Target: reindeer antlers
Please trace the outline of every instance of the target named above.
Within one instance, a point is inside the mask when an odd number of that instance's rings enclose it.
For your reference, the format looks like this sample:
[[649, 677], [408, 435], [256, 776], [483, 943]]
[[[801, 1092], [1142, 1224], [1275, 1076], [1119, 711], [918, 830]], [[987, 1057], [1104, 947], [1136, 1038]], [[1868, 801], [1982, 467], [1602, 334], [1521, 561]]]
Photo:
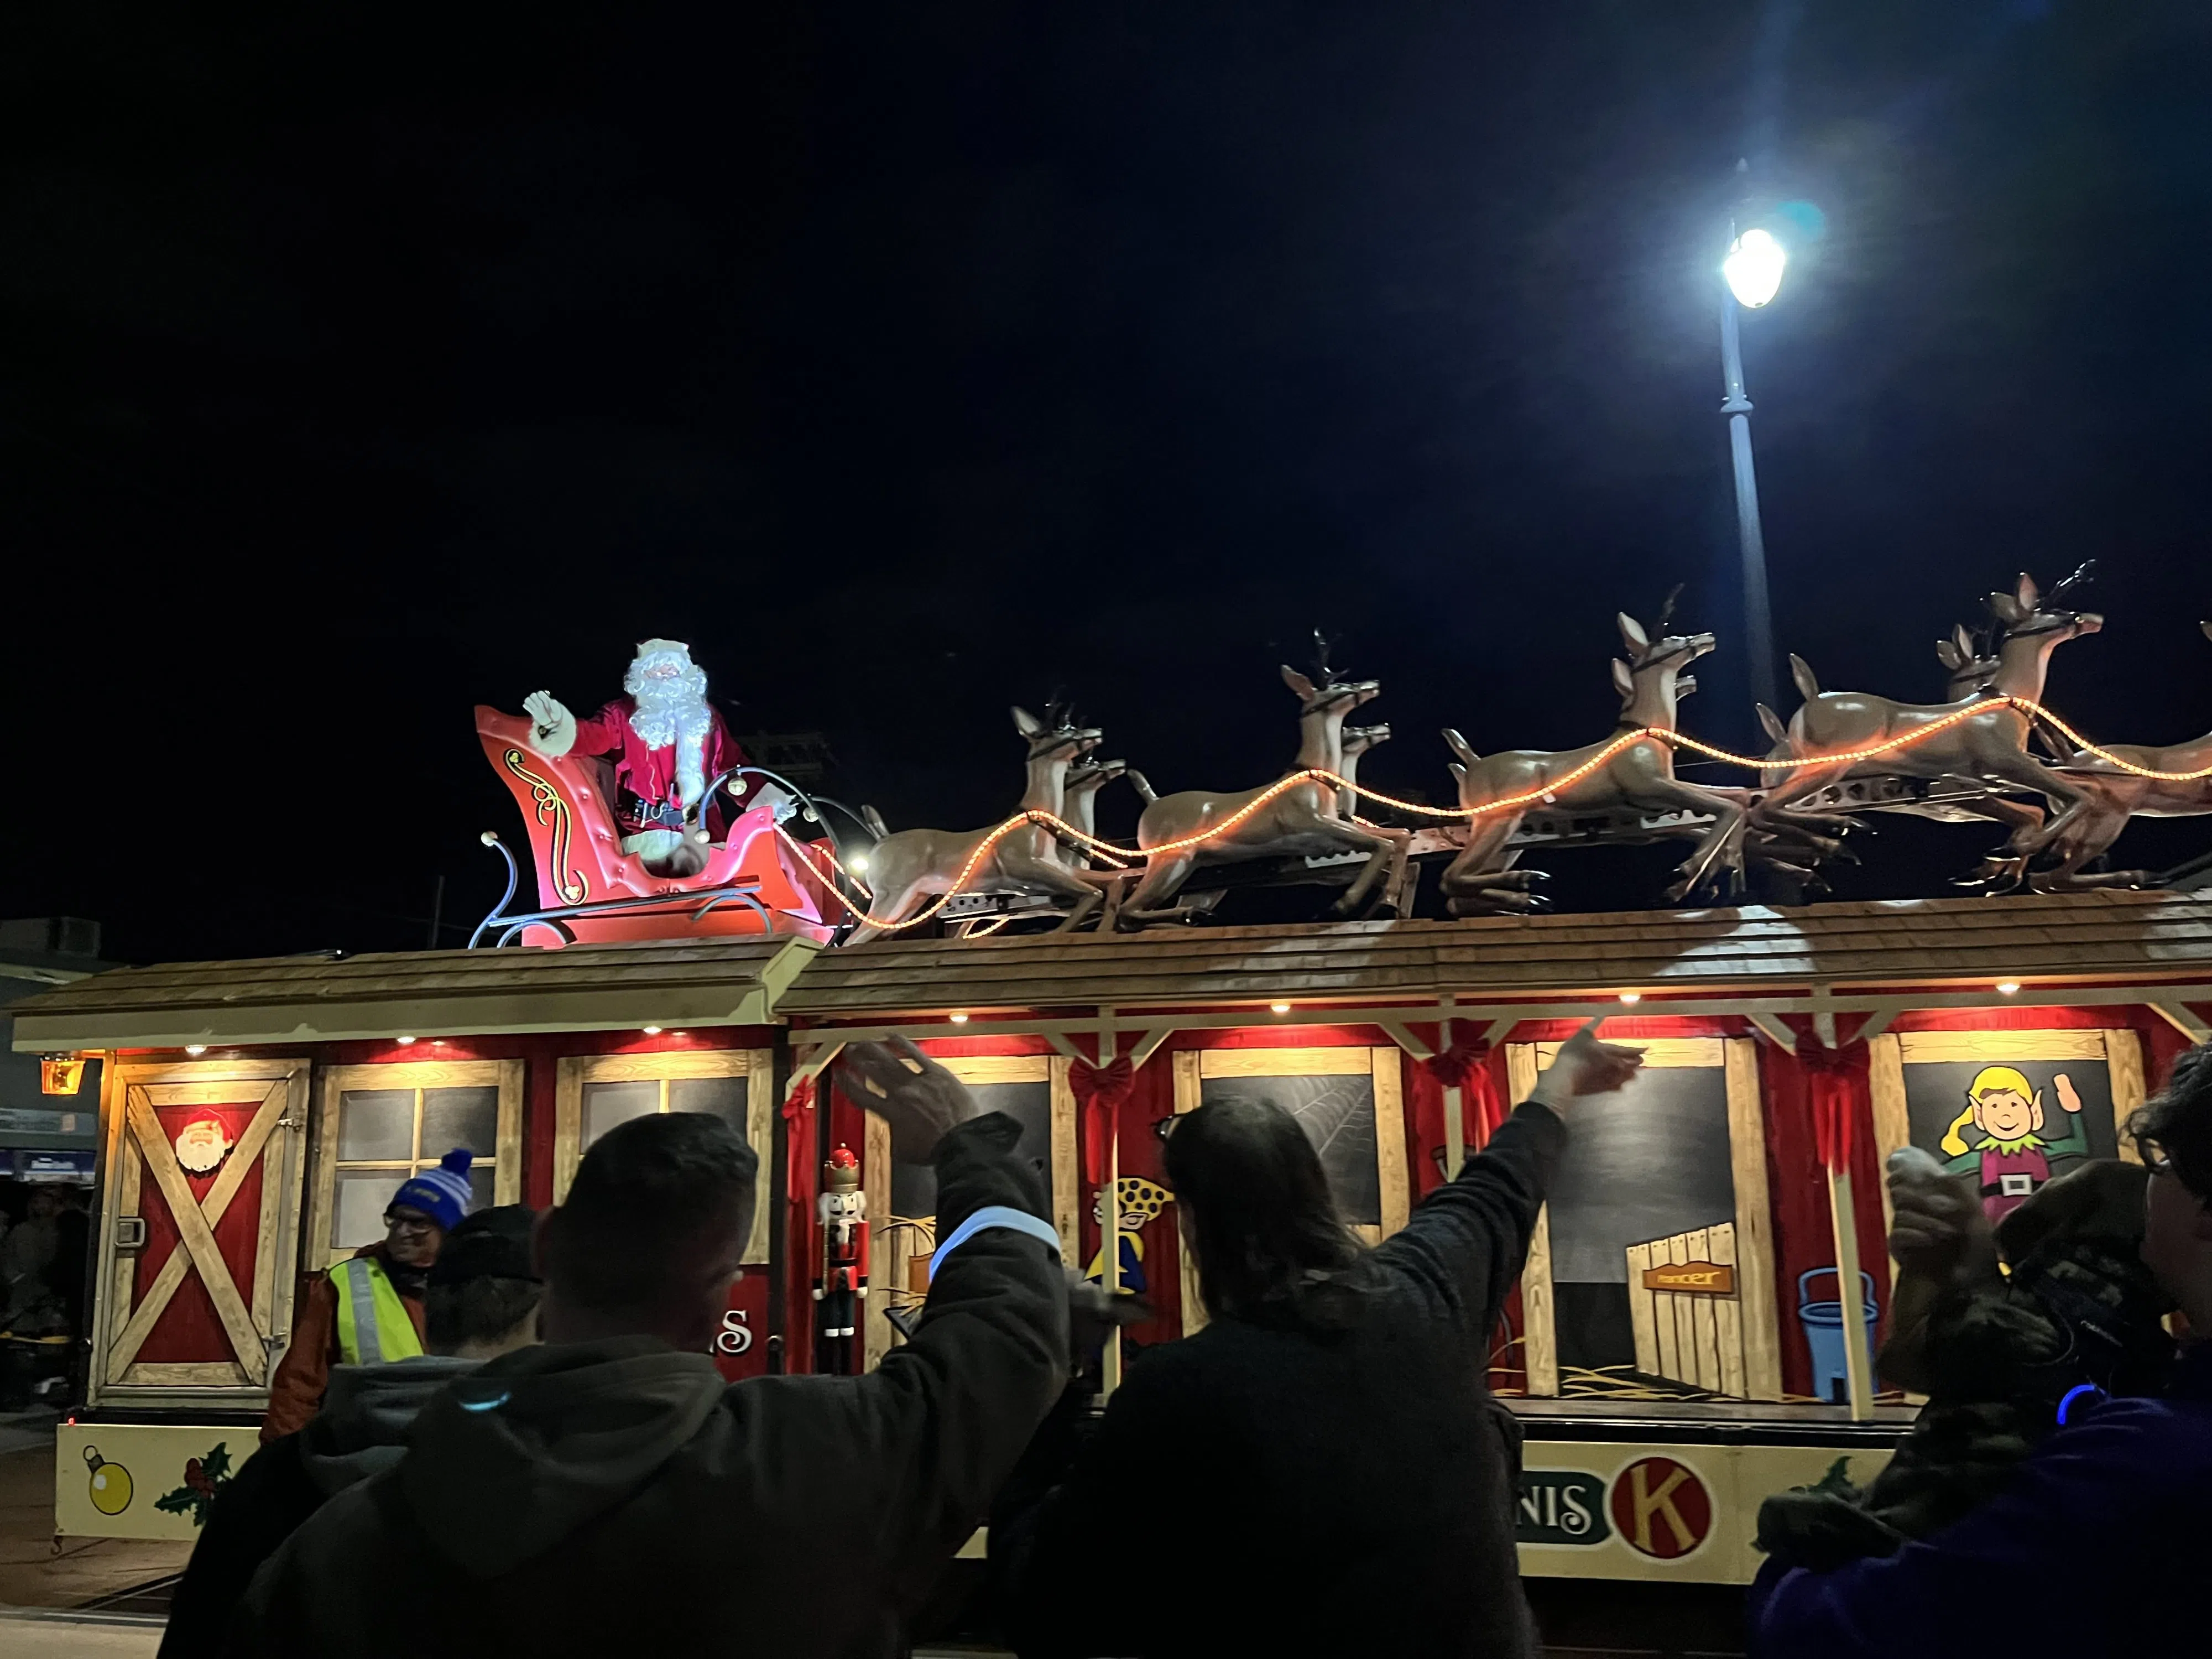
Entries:
[[1335, 672], [1329, 665], [1329, 659], [1334, 645], [1340, 641], [1341, 635], [1333, 641], [1317, 627], [1311, 631], [1315, 649], [1314, 667], [1322, 684], [1333, 683]]
[[2045, 603], [2048, 604], [2057, 600], [2072, 590], [2086, 586], [2094, 580], [2097, 561], [2093, 558], [2082, 562], [2075, 570], [2059, 581], [2045, 598]]

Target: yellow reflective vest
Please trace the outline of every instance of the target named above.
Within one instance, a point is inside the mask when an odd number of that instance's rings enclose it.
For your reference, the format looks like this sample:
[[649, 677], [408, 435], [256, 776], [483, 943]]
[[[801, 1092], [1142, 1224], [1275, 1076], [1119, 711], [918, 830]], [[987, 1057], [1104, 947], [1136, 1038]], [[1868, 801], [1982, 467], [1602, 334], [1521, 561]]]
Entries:
[[424, 1351], [404, 1304], [376, 1257], [358, 1255], [331, 1267], [329, 1276], [337, 1296], [336, 1325], [342, 1361], [349, 1364], [377, 1364], [420, 1356]]

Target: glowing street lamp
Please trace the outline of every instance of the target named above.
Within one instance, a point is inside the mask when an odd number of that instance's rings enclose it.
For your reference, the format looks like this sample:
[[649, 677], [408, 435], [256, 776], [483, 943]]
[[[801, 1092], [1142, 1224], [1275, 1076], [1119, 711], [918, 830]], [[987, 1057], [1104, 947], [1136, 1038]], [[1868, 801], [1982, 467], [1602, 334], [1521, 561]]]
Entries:
[[1738, 308], [1761, 308], [1777, 297], [1787, 261], [1786, 249], [1767, 231], [1756, 226], [1734, 236], [1720, 270], [1726, 291], [1722, 297], [1722, 336], [1725, 396], [1721, 411], [1729, 417], [1739, 529], [1750, 679], [1754, 699], [1778, 711], [1771, 607], [1748, 418], [1753, 406], [1745, 392], [1739, 337]]
[[1735, 238], [1722, 268], [1723, 276], [1736, 301], [1747, 308], [1759, 308], [1771, 301], [1778, 291], [1787, 262], [1787, 250], [1766, 230], [1754, 227]]

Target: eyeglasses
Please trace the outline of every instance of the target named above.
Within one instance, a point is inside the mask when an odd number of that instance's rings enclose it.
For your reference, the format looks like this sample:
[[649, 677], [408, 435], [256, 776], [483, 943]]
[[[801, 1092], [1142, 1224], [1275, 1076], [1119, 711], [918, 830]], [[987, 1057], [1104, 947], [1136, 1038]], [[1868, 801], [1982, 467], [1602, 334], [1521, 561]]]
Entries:
[[438, 1224], [430, 1218], [418, 1214], [388, 1213], [386, 1217], [388, 1231], [425, 1232], [436, 1229]]

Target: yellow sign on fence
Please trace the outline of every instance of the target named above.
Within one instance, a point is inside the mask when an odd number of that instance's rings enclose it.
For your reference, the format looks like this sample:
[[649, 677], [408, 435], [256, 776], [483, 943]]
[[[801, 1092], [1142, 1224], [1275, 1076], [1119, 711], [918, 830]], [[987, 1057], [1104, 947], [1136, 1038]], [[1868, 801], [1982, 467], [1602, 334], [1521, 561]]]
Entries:
[[1642, 1284], [1646, 1291], [1732, 1297], [1735, 1291], [1734, 1265], [1697, 1261], [1651, 1267], [1642, 1271]]

